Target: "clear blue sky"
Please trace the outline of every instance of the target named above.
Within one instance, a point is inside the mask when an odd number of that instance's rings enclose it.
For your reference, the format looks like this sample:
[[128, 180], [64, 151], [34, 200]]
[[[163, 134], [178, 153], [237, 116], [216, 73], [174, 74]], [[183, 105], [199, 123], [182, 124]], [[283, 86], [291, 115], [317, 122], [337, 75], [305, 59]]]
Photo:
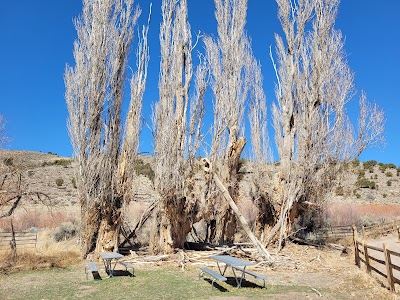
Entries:
[[[0, 11], [0, 112], [8, 120], [7, 129], [8, 135], [13, 139], [8, 148], [56, 153], [60, 155], [71, 156], [72, 150], [66, 126], [67, 112], [64, 96], [63, 74], [66, 63], [73, 64], [72, 48], [76, 33], [71, 19], [81, 14], [81, 0], [19, 0], [17, 1], [3, 1]], [[400, 19], [398, 15], [400, 8], [400, 0], [367, 1], [363, 0], [342, 0], [336, 27], [341, 30], [346, 37], [346, 48], [349, 62], [356, 75], [356, 85], [359, 90], [364, 89], [369, 99], [374, 100], [385, 110], [387, 146], [382, 149], [365, 151], [360, 160], [374, 159], [381, 162], [400, 164], [400, 115], [395, 104], [399, 104], [400, 72]], [[268, 53], [270, 45], [274, 45], [274, 32], [279, 32], [280, 28], [276, 16], [277, 7], [274, 0], [248, 0], [249, 4], [247, 30], [252, 39], [254, 53], [261, 62], [263, 69], [266, 95], [269, 103], [274, 99], [273, 90], [275, 79]], [[161, 21], [161, 0], [154, 0], [152, 20], [149, 36], [151, 51], [149, 75], [144, 103], [144, 117], [149, 120], [150, 105], [157, 99], [157, 91], [159, 56], [158, 28]], [[215, 35], [216, 24], [213, 13], [214, 7], [213, 0], [189, 0], [189, 14], [193, 35], [199, 31]], [[143, 129], [141, 151], [152, 151], [149, 130]], [[139, 22], [143, 25], [146, 20], [150, 1], [136, 0], [144, 10]], [[201, 44], [195, 49], [201, 51], [203, 46]]]

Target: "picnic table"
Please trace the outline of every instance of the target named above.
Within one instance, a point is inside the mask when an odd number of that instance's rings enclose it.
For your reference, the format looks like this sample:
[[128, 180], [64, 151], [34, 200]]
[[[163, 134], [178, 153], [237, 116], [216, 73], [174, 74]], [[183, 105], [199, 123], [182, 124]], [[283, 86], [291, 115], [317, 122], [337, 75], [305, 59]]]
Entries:
[[118, 262], [118, 260], [124, 257], [122, 254], [115, 252], [100, 252], [100, 255], [103, 260], [104, 265], [106, 273], [110, 276], [108, 277], [113, 277], [113, 275], [116, 265]]
[[[264, 281], [264, 288], [265, 286], [265, 281], [266, 277], [263, 275], [255, 273], [245, 269], [249, 266], [254, 265], [254, 263], [241, 259], [227, 255], [216, 255], [210, 257], [215, 260], [216, 260], [219, 272], [223, 277], [228, 267], [231, 267], [233, 273], [237, 284], [237, 288], [240, 288], [246, 273], [256, 278], [260, 279]], [[220, 263], [226, 264], [225, 265], [222, 271]]]

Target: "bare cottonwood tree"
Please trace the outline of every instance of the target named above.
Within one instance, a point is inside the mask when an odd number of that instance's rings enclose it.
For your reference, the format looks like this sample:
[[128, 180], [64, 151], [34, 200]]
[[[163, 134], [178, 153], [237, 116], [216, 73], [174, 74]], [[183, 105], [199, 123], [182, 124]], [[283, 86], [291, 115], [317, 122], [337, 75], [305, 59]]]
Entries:
[[7, 136], [5, 128], [6, 126], [6, 121], [4, 117], [0, 113], [0, 148], [1, 150], [4, 146], [9, 140], [8, 136]]
[[273, 159], [272, 154], [267, 127], [268, 123], [266, 97], [263, 88], [263, 78], [260, 64], [254, 61], [251, 67], [251, 73], [253, 85], [251, 89], [251, 97], [250, 108], [248, 113], [248, 117], [250, 126], [252, 151], [251, 159], [252, 167], [252, 180], [253, 186], [251, 191], [251, 195], [254, 203], [257, 208], [257, 213], [255, 223], [255, 235], [262, 240], [264, 239], [264, 232], [268, 232], [275, 224], [276, 218], [276, 209], [269, 190], [270, 179], [269, 167]]
[[[189, 100], [189, 90], [193, 75], [192, 56], [192, 38], [188, 21], [187, 0], [162, 0], [162, 15], [163, 19], [160, 28], [160, 36], [161, 56], [159, 82], [159, 99], [153, 112], [153, 119], [156, 163], [155, 172], [155, 186], [161, 197], [152, 233], [151, 246], [153, 252], [170, 252], [177, 248], [182, 248], [186, 239], [186, 235], [190, 232], [192, 223], [191, 218], [194, 201], [190, 201], [186, 196], [186, 164], [185, 154], [187, 147], [187, 135]], [[195, 134], [196, 126], [192, 121], [190, 125], [191, 131]]]
[[[121, 209], [124, 199], [118, 176], [123, 177], [124, 173], [118, 164], [121, 160], [121, 149], [122, 139], [121, 108], [123, 100], [123, 93], [128, 56], [133, 36], [133, 30], [141, 10], [133, 8], [134, 0], [83, 0], [83, 13], [75, 22], [78, 37], [74, 44], [74, 53], [75, 63], [74, 67], [67, 66], [65, 73], [66, 99], [69, 112], [69, 131], [71, 140], [79, 166], [78, 187], [81, 206], [82, 224], [82, 252], [84, 256], [93, 250], [100, 251], [104, 248], [111, 248], [115, 245], [121, 220]], [[132, 126], [138, 126], [134, 117], [138, 112], [131, 111], [138, 104], [133, 104], [127, 118], [128, 122], [126, 135], [125, 152], [135, 150], [137, 142], [133, 132]], [[133, 78], [134, 86], [138, 89], [132, 91], [132, 102], [140, 101], [145, 80], [144, 71], [147, 65], [145, 54], [137, 76]]]
[[356, 133], [346, 113], [346, 105], [354, 96], [354, 76], [348, 65], [344, 48], [344, 40], [340, 31], [334, 28], [340, 0], [277, 0], [279, 18], [283, 31], [283, 37], [276, 34], [277, 65], [276, 70], [278, 82], [276, 89], [277, 102], [273, 107], [273, 117], [276, 143], [280, 161], [277, 183], [274, 189], [274, 200], [280, 204], [279, 217], [274, 227], [269, 233], [269, 241], [279, 232], [279, 248], [296, 223], [301, 226], [311, 225], [313, 212], [325, 198], [335, 181], [337, 175], [343, 164], [356, 157], [367, 147], [381, 140], [384, 128], [383, 112], [376, 106], [369, 106], [363, 94], [360, 101], [359, 129]]
[[[250, 75], [253, 58], [250, 42], [245, 32], [245, 28], [247, 9], [247, 0], [215, 0], [216, 9], [215, 14], [218, 25], [218, 38], [205, 37], [204, 41], [206, 48], [206, 57], [210, 66], [211, 78], [211, 86], [213, 94], [214, 116], [213, 133], [210, 157], [210, 161], [215, 173], [221, 177], [223, 183], [227, 188], [232, 198], [236, 201], [238, 190], [238, 182], [239, 160], [246, 142], [244, 136], [244, 123], [243, 119], [249, 90], [251, 85]], [[229, 205], [216, 193], [211, 182], [208, 196], [209, 204], [209, 210], [205, 220], [209, 223], [210, 232], [209, 237], [210, 241], [218, 243], [232, 242], [236, 231], [236, 219]]]

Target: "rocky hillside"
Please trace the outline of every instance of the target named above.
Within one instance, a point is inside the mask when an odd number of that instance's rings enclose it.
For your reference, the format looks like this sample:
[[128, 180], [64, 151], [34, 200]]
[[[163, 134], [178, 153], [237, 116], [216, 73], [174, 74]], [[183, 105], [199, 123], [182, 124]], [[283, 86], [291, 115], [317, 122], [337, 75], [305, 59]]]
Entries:
[[[42, 192], [48, 195], [57, 204], [65, 206], [74, 206], [78, 205], [77, 193], [75, 177], [77, 164], [70, 158], [61, 157], [55, 154], [24, 151], [11, 151], [1, 150], [0, 155], [0, 164], [9, 166], [21, 170], [25, 183], [29, 190]], [[338, 180], [338, 184], [331, 193], [329, 200], [333, 202], [396, 204], [400, 204], [400, 169], [392, 164], [382, 164], [375, 161], [361, 162], [356, 161], [348, 165], [345, 172]], [[141, 174], [135, 183], [135, 197], [138, 202], [149, 202], [157, 197], [152, 182], [154, 175], [152, 168], [153, 162], [152, 158], [144, 156], [139, 159], [135, 168]], [[251, 186], [251, 165], [245, 163], [242, 169], [244, 174], [240, 187], [243, 195], [247, 195]], [[271, 178], [274, 173], [274, 166], [271, 164]]]

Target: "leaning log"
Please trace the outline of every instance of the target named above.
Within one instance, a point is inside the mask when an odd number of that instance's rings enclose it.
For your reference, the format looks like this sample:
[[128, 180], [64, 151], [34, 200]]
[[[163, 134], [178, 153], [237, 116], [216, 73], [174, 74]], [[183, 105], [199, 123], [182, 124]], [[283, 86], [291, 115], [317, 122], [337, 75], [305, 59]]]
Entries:
[[249, 225], [247, 221], [242, 214], [234, 201], [230, 195], [227, 189], [223, 184], [219, 177], [212, 171], [211, 165], [208, 159], [202, 157], [203, 170], [207, 173], [213, 178], [216, 185], [221, 192], [224, 198], [228, 203], [232, 210], [235, 214], [239, 220], [244, 230], [248, 236], [254, 246], [257, 250], [259, 254], [264, 260], [272, 262], [273, 259], [269, 253], [259, 240], [255, 236], [251, 230]]

